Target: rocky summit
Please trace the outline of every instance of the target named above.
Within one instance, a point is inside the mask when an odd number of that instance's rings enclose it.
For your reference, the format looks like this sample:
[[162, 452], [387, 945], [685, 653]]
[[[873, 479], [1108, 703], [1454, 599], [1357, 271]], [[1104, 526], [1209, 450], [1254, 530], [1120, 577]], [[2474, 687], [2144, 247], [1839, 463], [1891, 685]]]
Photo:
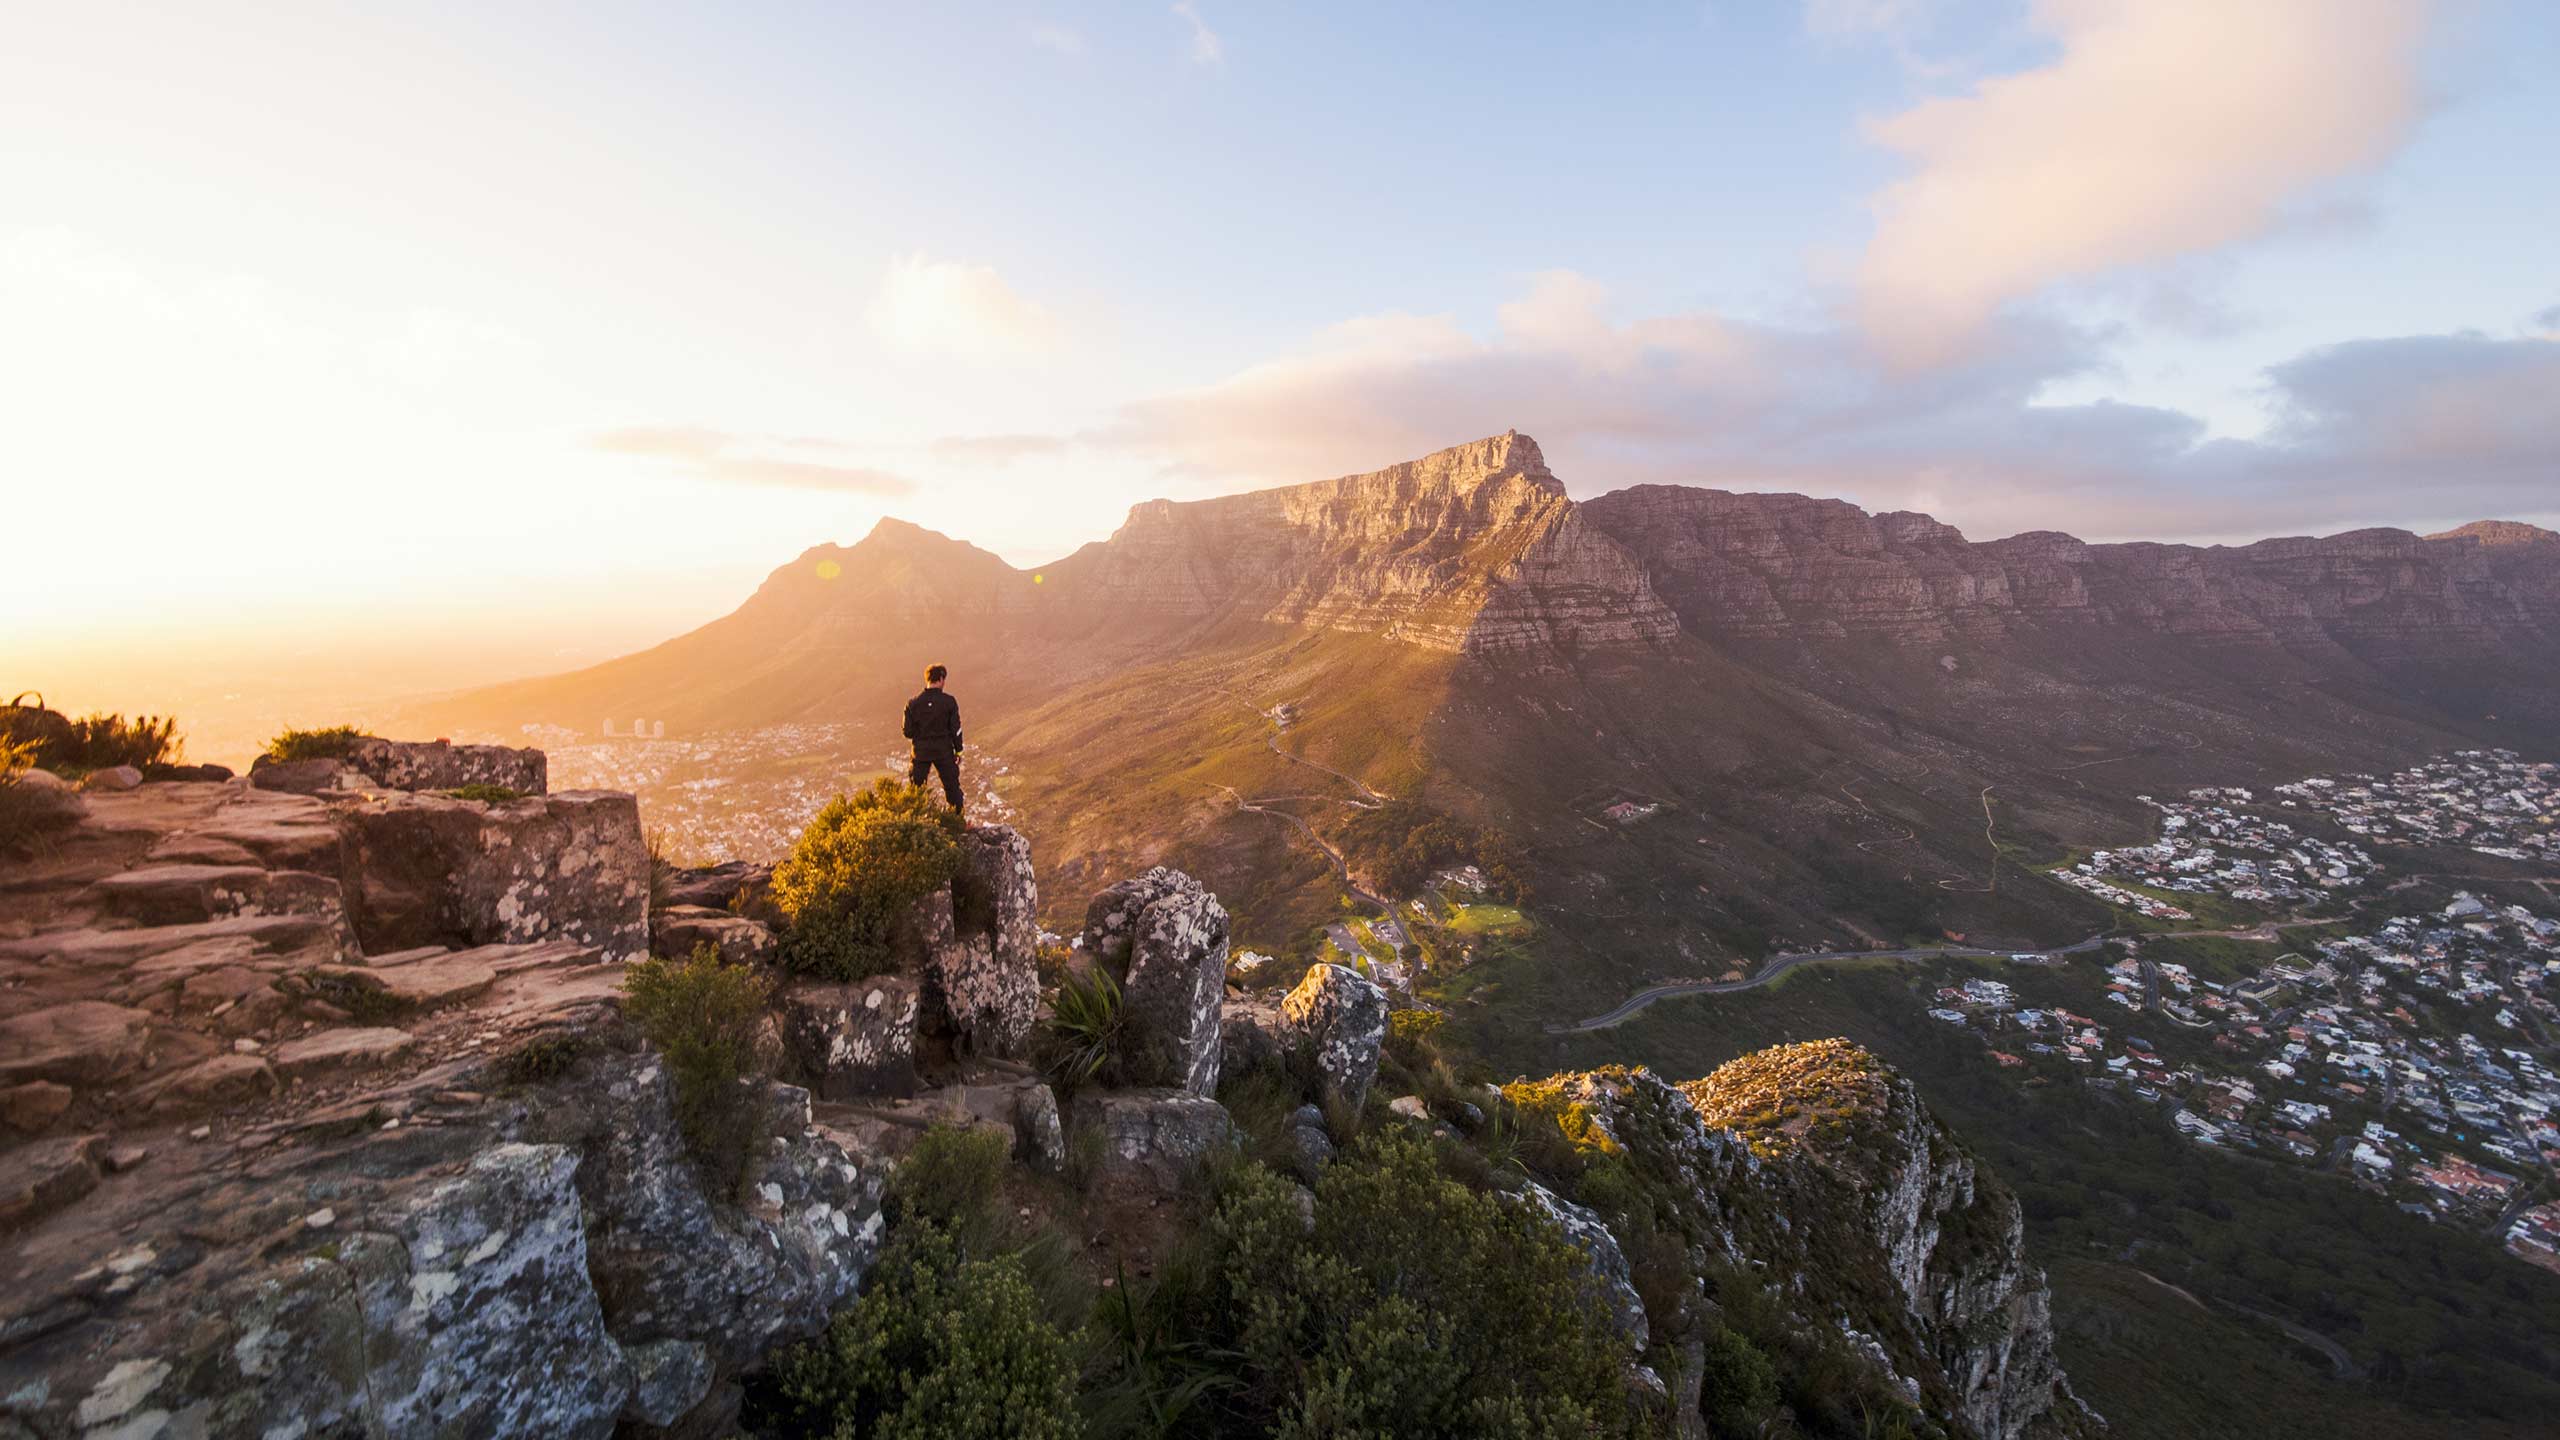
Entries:
[[[1130, 1024], [1121, 1067], [1061, 1091], [1042, 1070], [1037, 874], [1019, 833], [972, 827], [955, 882], [919, 901], [879, 975], [831, 983], [779, 972], [761, 875], [733, 868], [651, 876], [629, 796], [579, 791], [481, 802], [375, 785], [291, 794], [241, 780], [99, 791], [42, 855], [11, 862], [0, 890], [0, 1215], [0, 1433], [34, 1436], [724, 1436], [769, 1365], [856, 1302], [899, 1229], [900, 1161], [940, 1126], [989, 1133], [1022, 1177], [1005, 1190], [1074, 1208], [1089, 1268], [1150, 1273], [1172, 1206], [1261, 1140], [1218, 1097], [1296, 1089], [1278, 1129], [1311, 1226], [1349, 1195], [1324, 1177], [1392, 1137], [1518, 1126], [1555, 1169], [1484, 1177], [1570, 1247], [1586, 1295], [1626, 1356], [1628, 1395], [1687, 1435], [1704, 1433], [1699, 1388], [1724, 1270], [1764, 1276], [1806, 1344], [1838, 1348], [1871, 1384], [1954, 1433], [2001, 1439], [2092, 1430], [2053, 1359], [2042, 1279], [2024, 1259], [2017, 1206], [1878, 1062], [1840, 1043], [1754, 1056], [1684, 1089], [1640, 1071], [1585, 1071], [1456, 1098], [1365, 1100], [1383, 1066], [1390, 1001], [1353, 969], [1317, 965], [1276, 1006], [1228, 992], [1227, 912], [1195, 877], [1162, 867], [1104, 888], [1064, 963], [1114, 977]], [[707, 1166], [687, 1123], [682, 1059], [653, 1043], [623, 981], [652, 949], [767, 979], [771, 1065], [737, 1083], [735, 1176]], [[1611, 1202], [1572, 1178], [1602, 1159], [1644, 1198]], [[1346, 1150], [1344, 1126], [1385, 1127]]]

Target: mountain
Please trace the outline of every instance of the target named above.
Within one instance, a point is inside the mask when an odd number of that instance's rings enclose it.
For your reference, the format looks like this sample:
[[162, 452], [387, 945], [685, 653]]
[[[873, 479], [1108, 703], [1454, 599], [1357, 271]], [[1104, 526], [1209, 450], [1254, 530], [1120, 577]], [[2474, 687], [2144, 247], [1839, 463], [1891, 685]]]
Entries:
[[1923, 514], [1866, 512], [1840, 501], [1647, 484], [1576, 504], [1528, 437], [1509, 432], [1372, 473], [1209, 500], [1139, 504], [1115, 534], [1050, 565], [1021, 571], [968, 544], [892, 520], [852, 547], [819, 546], [776, 572], [737, 612], [652, 650], [575, 673], [450, 697], [403, 718], [434, 733], [511, 732], [538, 721], [590, 732], [607, 716], [664, 719], [671, 735], [828, 720], [857, 731], [849, 757], [895, 745], [889, 719], [927, 662], [951, 664], [979, 750], [997, 753], [1044, 862], [1072, 884], [1161, 859], [1188, 865], [1230, 898], [1250, 939], [1295, 946], [1333, 916], [1341, 890], [1333, 850], [1358, 874], [1394, 845], [1365, 790], [1410, 801], [1392, 823], [1452, 822], [1522, 853], [1549, 942], [1515, 998], [1556, 1006], [1639, 979], [1714, 973], [1777, 948], [1979, 934], [2030, 941], [2078, 938], [2103, 918], [2086, 899], [2019, 866], [2143, 833], [2146, 790], [2385, 765], [2468, 742], [2544, 745], [2560, 728], [2560, 536], [2502, 521], [2426, 537], [2389, 529], [2225, 547], [2089, 543], [2048, 531], [1978, 542]]

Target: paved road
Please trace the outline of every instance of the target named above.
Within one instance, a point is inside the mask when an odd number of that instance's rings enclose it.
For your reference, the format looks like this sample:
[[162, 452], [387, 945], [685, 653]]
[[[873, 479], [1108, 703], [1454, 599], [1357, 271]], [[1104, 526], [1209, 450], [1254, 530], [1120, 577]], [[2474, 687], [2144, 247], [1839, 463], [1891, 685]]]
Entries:
[[[1742, 981], [1666, 983], [1638, 991], [1609, 1012], [1575, 1024], [1546, 1026], [1547, 1033], [1572, 1033], [1613, 1028], [1659, 1000], [1688, 995], [1732, 993], [1768, 985], [1799, 966], [1853, 960], [1910, 960], [1969, 957], [1992, 958], [2018, 952], [1965, 946], [1933, 946], [1898, 950], [1783, 953], [1771, 956], [1758, 973]], [[2034, 952], [2053, 954], [2083, 953], [2100, 947], [2105, 936], [2094, 935], [2078, 943]]]
[[1271, 816], [1284, 820], [1297, 829], [1326, 856], [1343, 888], [1351, 895], [1387, 914], [1394, 914], [1394, 906], [1361, 888], [1351, 878], [1341, 853], [1298, 816], [1245, 799], [1233, 787], [1220, 785], [1243, 811]]

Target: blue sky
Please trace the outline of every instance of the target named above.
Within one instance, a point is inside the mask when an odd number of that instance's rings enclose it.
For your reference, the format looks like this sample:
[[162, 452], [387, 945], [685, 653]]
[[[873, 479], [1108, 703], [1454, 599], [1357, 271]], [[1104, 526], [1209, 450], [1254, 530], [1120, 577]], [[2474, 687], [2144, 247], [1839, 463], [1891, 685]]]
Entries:
[[1109, 532], [1130, 505], [1362, 470], [1517, 425], [1580, 495], [1649, 480], [1838, 494], [1875, 508], [1927, 508], [1979, 537], [2054, 527], [2096, 538], [2204, 539], [2560, 513], [2560, 171], [2560, 8], [2517, 0], [1739, 0], [1647, 7], [1190, 4], [72, 7], [20, 16], [0, 63], [0, 378], [21, 411], [0, 433], [0, 474], [37, 505], [123, 496], [115, 544], [66, 544], [0, 578], [0, 626], [33, 658], [336, 625], [369, 638], [495, 624], [572, 626], [594, 648], [634, 643], [726, 609], [777, 562], [897, 513], [1032, 563]]

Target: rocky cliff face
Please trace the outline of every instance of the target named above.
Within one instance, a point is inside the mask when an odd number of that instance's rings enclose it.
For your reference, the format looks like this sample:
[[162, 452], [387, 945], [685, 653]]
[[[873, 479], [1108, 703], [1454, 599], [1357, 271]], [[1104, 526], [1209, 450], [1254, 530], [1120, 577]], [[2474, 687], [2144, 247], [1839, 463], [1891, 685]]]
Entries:
[[1557, 1077], [1527, 1090], [1625, 1161], [1678, 1215], [1700, 1273], [1718, 1264], [1740, 1267], [1780, 1287], [1803, 1323], [1833, 1330], [1914, 1403], [1989, 1440], [2083, 1433], [2100, 1424], [2072, 1395], [2056, 1359], [2045, 1278], [2026, 1261], [2019, 1206], [1929, 1114], [1907, 1082], [1847, 1041], [1781, 1046], [1735, 1061], [1703, 1080], [1675, 1087], [1641, 1070], [1609, 1069]]
[[1135, 508], [1120, 532], [1047, 570], [1059, 603], [1089, 611], [1191, 619], [1236, 618], [1371, 633], [1442, 651], [1497, 654], [1638, 645], [1668, 638], [1677, 625], [1628, 556], [1585, 524], [1533, 441], [1513, 431], [1369, 474], [1189, 503], [1154, 501]]
[[1653, 485], [1613, 492], [1583, 506], [1588, 521], [1639, 557], [1658, 591], [1700, 635], [1751, 638], [1878, 637], [1903, 643], [1994, 642], [2033, 628], [2118, 628], [2208, 644], [2276, 647], [2309, 659], [2372, 661], [2560, 654], [2560, 543], [2531, 527], [2493, 525], [2424, 538], [2399, 530], [2363, 530], [2329, 537], [2272, 539], [2237, 548], [2134, 543], [2094, 545], [2048, 531], [1977, 543], [1926, 516], [1901, 511], [1871, 515], [1843, 501]]

